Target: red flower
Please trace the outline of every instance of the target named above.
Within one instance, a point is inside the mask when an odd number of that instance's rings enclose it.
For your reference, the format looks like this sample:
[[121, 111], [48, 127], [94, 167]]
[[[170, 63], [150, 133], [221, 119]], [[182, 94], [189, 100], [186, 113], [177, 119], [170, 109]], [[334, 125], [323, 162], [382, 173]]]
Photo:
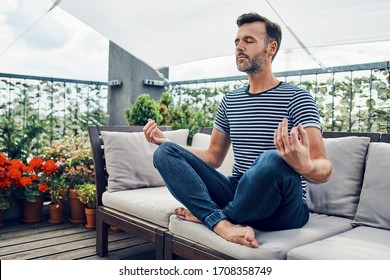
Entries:
[[28, 185], [30, 185], [34, 182], [33, 181], [31, 177], [23, 177], [21, 178], [20, 179], [20, 184], [24, 187]]
[[45, 174], [49, 175], [58, 171], [58, 165], [52, 160], [47, 160], [47, 161], [43, 163], [42, 170]]
[[4, 167], [0, 167], [0, 190], [7, 190], [11, 187], [11, 183], [12, 183], [8, 176], [7, 171]]
[[21, 178], [22, 177], [22, 173], [21, 169], [13, 166], [10, 166], [8, 170], [8, 174], [9, 178], [14, 179], [12, 180], [17, 180]]
[[43, 163], [43, 159], [38, 157], [34, 157], [34, 158], [30, 160], [29, 164], [30, 168], [35, 169], [40, 169], [42, 167]]
[[46, 184], [39, 184], [38, 186], [38, 190], [42, 192], [46, 192], [50, 189], [49, 188]]
[[25, 166], [20, 160], [16, 159], [12, 159], [10, 162], [10, 166], [14, 167], [15, 168], [21, 169], [21, 171], [24, 167], [25, 169]]

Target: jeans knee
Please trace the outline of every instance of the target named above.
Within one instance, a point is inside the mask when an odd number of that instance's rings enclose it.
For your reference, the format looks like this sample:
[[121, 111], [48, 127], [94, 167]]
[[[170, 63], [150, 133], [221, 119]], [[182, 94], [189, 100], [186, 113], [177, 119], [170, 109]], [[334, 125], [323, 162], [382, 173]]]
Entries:
[[161, 144], [160, 144], [153, 154], [153, 163], [155, 167], [157, 167], [156, 164], [161, 162], [165, 159], [166, 159], [169, 152], [170, 151], [172, 151], [172, 149], [175, 144], [176, 143], [170, 142], [165, 142]]
[[267, 163], [269, 165], [280, 166], [284, 164], [286, 164], [282, 157], [280, 155], [277, 150], [268, 150], [264, 152], [263, 153], [260, 157], [259, 155], [259, 157], [256, 162], [257, 162], [260, 160]]
[[255, 162], [254, 165], [259, 165], [259, 168], [263, 169], [265, 171], [266, 169], [268, 173], [273, 174], [275, 176], [292, 172], [295, 173], [291, 167], [286, 163], [277, 150], [267, 150], [269, 151], [265, 151]]
[[261, 154], [262, 159], [272, 163], [274, 163], [278, 165], [285, 163], [283, 159], [280, 155], [278, 151], [276, 150], [269, 150], [264, 152], [263, 152], [262, 156]]

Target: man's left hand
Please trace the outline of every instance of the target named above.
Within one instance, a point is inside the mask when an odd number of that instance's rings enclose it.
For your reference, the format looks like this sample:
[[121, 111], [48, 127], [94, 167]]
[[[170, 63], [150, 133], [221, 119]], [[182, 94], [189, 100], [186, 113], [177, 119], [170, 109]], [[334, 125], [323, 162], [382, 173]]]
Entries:
[[314, 168], [314, 164], [310, 157], [309, 141], [305, 130], [301, 124], [291, 129], [290, 134], [288, 132], [288, 121], [285, 117], [275, 131], [274, 136], [274, 143], [276, 148], [283, 159], [296, 171], [301, 174], [305, 174], [309, 173]]

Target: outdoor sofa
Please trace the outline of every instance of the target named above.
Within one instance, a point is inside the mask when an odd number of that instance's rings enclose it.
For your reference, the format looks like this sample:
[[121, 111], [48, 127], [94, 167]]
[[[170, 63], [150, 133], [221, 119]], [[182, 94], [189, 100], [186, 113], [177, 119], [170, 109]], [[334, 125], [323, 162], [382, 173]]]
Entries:
[[[390, 134], [371, 133], [324, 132], [323, 137], [328, 156], [333, 163], [333, 171], [329, 182], [317, 185], [309, 183], [306, 194], [308, 207], [311, 211], [309, 221], [303, 228], [268, 232], [256, 230], [256, 237], [261, 244], [259, 248], [255, 249], [228, 242], [208, 229], [204, 225], [181, 220], [172, 215], [172, 210], [181, 205], [168, 191], [162, 179], [152, 164], [152, 156], [156, 146], [145, 141], [141, 127], [130, 126], [91, 126], [89, 132], [95, 166], [97, 194], [97, 234], [96, 245], [98, 254], [103, 257], [108, 251], [108, 231], [110, 224], [155, 244], [157, 259], [170, 259], [178, 257], [188, 259], [315, 259], [390, 259]], [[200, 128], [194, 136], [191, 145], [205, 148], [209, 144], [211, 128]], [[188, 130], [171, 131], [169, 127], [160, 127], [168, 134], [170, 139], [181, 144], [186, 144], [188, 134]], [[234, 159], [231, 149], [219, 170], [229, 176]]]

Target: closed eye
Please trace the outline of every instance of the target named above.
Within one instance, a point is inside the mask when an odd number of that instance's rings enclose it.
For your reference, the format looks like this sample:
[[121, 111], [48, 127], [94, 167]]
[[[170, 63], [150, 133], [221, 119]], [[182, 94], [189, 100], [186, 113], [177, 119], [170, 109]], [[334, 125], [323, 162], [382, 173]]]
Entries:
[[[247, 36], [249, 37], [244, 37], [242, 40], [244, 42], [248, 44], [253, 43], [255, 43], [256, 40], [252, 37], [251, 37]], [[235, 41], [235, 46], [237, 46], [239, 44], [241, 40], [239, 39], [237, 38]]]

